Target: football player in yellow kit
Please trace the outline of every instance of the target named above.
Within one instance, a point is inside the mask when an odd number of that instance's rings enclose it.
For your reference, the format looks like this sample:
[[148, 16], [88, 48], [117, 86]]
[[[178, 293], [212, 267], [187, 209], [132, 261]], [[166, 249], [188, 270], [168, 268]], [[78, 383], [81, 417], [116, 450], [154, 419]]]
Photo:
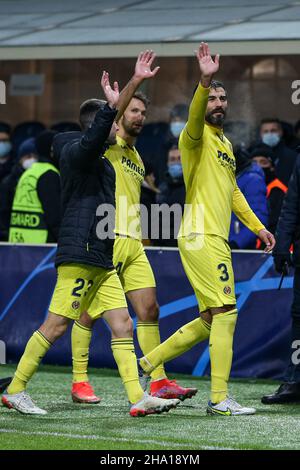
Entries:
[[188, 121], [180, 136], [179, 144], [186, 190], [186, 205], [178, 238], [178, 244], [184, 269], [196, 295], [200, 313], [200, 317], [185, 325], [154, 350], [140, 359], [139, 363], [146, 376], [156, 367], [180, 355], [199, 342], [209, 338], [211, 369], [211, 395], [207, 410], [209, 414], [231, 415], [254, 414], [256, 409], [243, 407], [228, 395], [228, 383], [233, 355], [232, 346], [237, 315], [236, 300], [234, 290], [234, 280], [228, 236], [232, 210], [240, 220], [266, 244], [266, 252], [271, 251], [275, 244], [275, 239], [254, 214], [237, 186], [235, 174], [235, 160], [231, 144], [222, 131], [227, 108], [227, 95], [223, 84], [212, 80], [213, 76], [219, 69], [219, 55], [213, 61], [207, 43], [201, 43], [197, 55], [200, 72], [200, 80], [190, 106]]
[[[118, 124], [117, 141], [115, 145], [110, 145], [104, 156], [113, 164], [116, 175], [116, 236], [114, 246], [113, 261], [125, 293], [137, 316], [137, 337], [141, 349], [145, 355], [160, 344], [160, 337], [158, 321], [159, 309], [156, 298], [156, 286], [153, 272], [144, 250], [142, 243], [140, 208], [140, 201], [141, 187], [145, 174], [144, 164], [139, 154], [134, 146], [136, 138], [142, 130], [146, 116], [148, 101], [144, 94], [136, 91]], [[98, 403], [101, 399], [96, 396], [87, 376], [88, 356], [93, 322], [92, 318], [99, 318], [97, 314], [100, 308], [100, 303], [96, 297], [87, 314], [86, 311], [73, 326], [72, 339], [73, 374], [72, 397], [74, 401], [85, 403]], [[173, 380], [168, 380], [162, 363], [151, 372], [150, 394], [159, 398], [178, 398], [182, 400], [190, 398], [197, 393], [197, 389], [182, 387]]]

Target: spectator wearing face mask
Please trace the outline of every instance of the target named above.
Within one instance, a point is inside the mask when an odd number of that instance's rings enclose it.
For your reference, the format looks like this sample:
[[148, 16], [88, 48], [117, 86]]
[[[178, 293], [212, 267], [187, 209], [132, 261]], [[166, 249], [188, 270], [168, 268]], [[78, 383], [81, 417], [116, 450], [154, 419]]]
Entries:
[[24, 171], [30, 168], [37, 160], [37, 153], [35, 145], [35, 138], [29, 138], [23, 142], [19, 148], [16, 161], [9, 174], [3, 178], [0, 184], [0, 241], [7, 241], [10, 223], [11, 210], [16, 187], [19, 180]]
[[11, 131], [11, 127], [7, 124], [3, 122], [0, 122], [0, 181], [7, 175], [9, 174], [13, 165], [12, 150], [12, 145], [10, 139]]
[[[261, 221], [265, 225], [267, 225], [268, 219], [268, 212], [266, 194], [267, 191], [264, 174], [263, 170], [255, 162], [251, 161], [249, 153], [241, 148], [235, 150], [236, 164], [236, 176], [237, 184], [254, 213]], [[229, 238], [229, 244], [232, 249], [255, 249], [256, 245], [256, 237], [254, 233], [249, 230], [246, 226], [241, 223], [234, 213], [232, 213]]]
[[[167, 204], [170, 208], [174, 204], [179, 204], [182, 212], [184, 207], [185, 199], [185, 190], [180, 152], [178, 148], [178, 143], [174, 142], [171, 146], [168, 152], [167, 169], [163, 182], [159, 186], [160, 193], [157, 196], [157, 204]], [[177, 233], [178, 228], [174, 222], [174, 217], [171, 213], [170, 220], [170, 239], [166, 239], [160, 238], [159, 243], [160, 246], [177, 246]], [[161, 223], [164, 223], [163, 219]]]
[[261, 142], [272, 150], [272, 159], [275, 169], [277, 175], [284, 184], [287, 185], [291, 176], [297, 157], [297, 151], [291, 149], [284, 143], [283, 136], [283, 129], [280, 120], [276, 118], [266, 118], [261, 121], [260, 128], [260, 136]]
[[284, 197], [288, 189], [286, 185], [277, 177], [272, 159], [272, 151], [266, 145], [262, 145], [253, 149], [250, 155], [253, 161], [254, 161], [261, 167], [264, 172], [267, 186], [267, 195], [269, 214], [269, 218], [267, 226], [268, 230], [272, 233], [275, 233]]
[[33, 163], [30, 168], [25, 171], [18, 182], [13, 203], [9, 234], [9, 241], [13, 243], [32, 243], [37, 244], [57, 241], [60, 223], [60, 180], [56, 162], [54, 161], [51, 147], [53, 139], [56, 133], [53, 131], [43, 131], [35, 140], [38, 157], [38, 162]]
[[138, 137], [136, 146], [140, 154], [142, 155], [144, 163], [149, 164], [153, 167], [155, 182], [159, 185], [164, 179], [165, 174], [167, 170], [167, 160], [168, 150], [173, 140], [178, 139], [180, 134], [186, 123], [188, 116], [188, 105], [184, 104], [176, 104], [170, 111], [168, 122], [152, 123], [145, 125], [139, 137]]

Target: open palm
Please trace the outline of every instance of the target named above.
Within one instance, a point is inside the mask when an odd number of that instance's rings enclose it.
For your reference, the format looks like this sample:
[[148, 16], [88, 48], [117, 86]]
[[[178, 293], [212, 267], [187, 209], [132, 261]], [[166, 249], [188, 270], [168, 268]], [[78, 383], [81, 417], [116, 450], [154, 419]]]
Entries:
[[105, 71], [104, 70], [102, 76], [101, 81], [101, 85], [105, 96], [108, 103], [111, 108], [115, 108], [117, 105], [119, 98], [119, 89], [118, 82], [115, 81], [112, 88], [110, 84], [109, 77], [109, 73]]
[[218, 70], [219, 68], [219, 56], [218, 54], [216, 55], [214, 60], [213, 60], [207, 43], [202, 42], [199, 47], [198, 51], [196, 51], [196, 53], [200, 69], [200, 71], [203, 76], [211, 76], [215, 74]]
[[137, 60], [135, 67], [135, 76], [136, 78], [145, 79], [154, 77], [158, 71], [160, 67], [157, 66], [152, 72], [151, 68], [154, 60], [155, 60], [156, 54], [151, 50], [147, 50], [145, 51], [140, 53]]

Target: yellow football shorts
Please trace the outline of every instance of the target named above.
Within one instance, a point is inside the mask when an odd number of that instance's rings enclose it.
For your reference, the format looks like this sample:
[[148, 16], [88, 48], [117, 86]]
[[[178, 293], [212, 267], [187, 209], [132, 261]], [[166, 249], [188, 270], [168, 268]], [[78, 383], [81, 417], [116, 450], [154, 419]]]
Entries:
[[234, 284], [234, 276], [232, 267], [231, 252], [229, 245], [223, 238], [215, 235], [192, 235], [194, 236], [178, 238], [178, 245], [183, 266], [186, 274], [194, 290], [198, 303], [200, 311], [204, 311], [210, 308], [236, 304]]
[[[120, 308], [127, 308], [127, 302], [118, 276], [115, 269], [109, 270], [99, 267], [81, 264], [63, 264], [57, 268], [57, 281], [49, 309], [50, 312], [75, 320], [79, 319], [81, 313], [87, 310], [93, 319], [100, 317], [105, 311]], [[92, 303], [94, 307], [92, 313], [88, 310]]]
[[144, 288], [155, 287], [156, 285], [154, 275], [151, 266], [145, 253], [144, 247], [141, 241], [139, 240], [128, 237], [117, 236], [114, 243], [113, 260], [114, 265], [118, 274], [125, 293], [134, 290]]

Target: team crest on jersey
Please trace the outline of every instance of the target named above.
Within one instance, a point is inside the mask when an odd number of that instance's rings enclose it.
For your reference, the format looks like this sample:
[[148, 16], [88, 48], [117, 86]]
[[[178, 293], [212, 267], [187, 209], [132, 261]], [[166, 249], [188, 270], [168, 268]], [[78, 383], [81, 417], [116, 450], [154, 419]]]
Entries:
[[77, 310], [80, 306], [80, 302], [78, 301], [73, 301], [72, 306], [73, 309]]
[[224, 294], [228, 295], [231, 294], [231, 290], [230, 286], [225, 286], [223, 290]]

